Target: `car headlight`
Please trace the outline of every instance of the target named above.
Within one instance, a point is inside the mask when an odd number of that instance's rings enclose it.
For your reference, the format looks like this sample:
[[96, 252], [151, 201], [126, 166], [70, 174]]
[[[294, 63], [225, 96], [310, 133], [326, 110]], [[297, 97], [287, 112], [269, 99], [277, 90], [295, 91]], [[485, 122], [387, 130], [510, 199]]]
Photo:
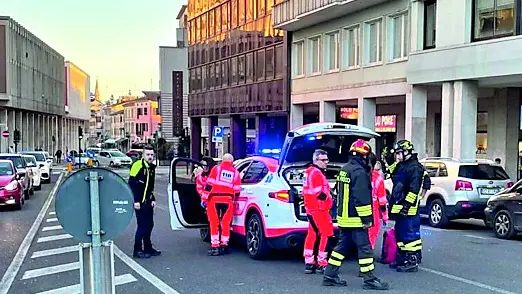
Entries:
[[3, 188], [5, 188], [5, 190], [12, 191], [16, 190], [18, 186], [18, 182], [17, 181], [13, 181], [11, 182]]

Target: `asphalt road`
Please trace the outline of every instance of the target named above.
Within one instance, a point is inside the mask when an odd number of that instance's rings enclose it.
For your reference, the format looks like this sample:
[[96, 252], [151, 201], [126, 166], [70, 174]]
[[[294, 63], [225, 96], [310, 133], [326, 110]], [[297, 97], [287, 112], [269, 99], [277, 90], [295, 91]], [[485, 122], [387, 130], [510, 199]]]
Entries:
[[[215, 257], [206, 256], [208, 244], [201, 242], [197, 231], [170, 231], [166, 190], [167, 178], [166, 173], [157, 173], [156, 195], [159, 205], [156, 211], [153, 235], [154, 246], [164, 252], [161, 256], [143, 260], [131, 260], [135, 221], [131, 223], [126, 231], [115, 240], [116, 248], [115, 266], [120, 285], [116, 288], [118, 293], [217, 293], [365, 293], [361, 288], [361, 279], [356, 277], [358, 269], [355, 261], [346, 261], [342, 268], [342, 276], [348, 280], [348, 288], [325, 288], [320, 286], [321, 279], [319, 275], [303, 275], [303, 263], [298, 252], [294, 254], [283, 253], [275, 254], [270, 260], [260, 261], [251, 260], [242, 247], [234, 247], [230, 255]], [[522, 293], [522, 280], [520, 276], [522, 261], [522, 238], [510, 241], [499, 240], [478, 221], [466, 221], [452, 224], [449, 229], [443, 230], [426, 227], [422, 229], [424, 246], [422, 270], [417, 273], [397, 273], [377, 263], [376, 275], [391, 284], [391, 293]], [[49, 241], [44, 238], [66, 234], [59, 229], [51, 230], [43, 228], [58, 225], [53, 219], [51, 205], [18, 270], [8, 293], [36, 293], [73, 285], [79, 283], [79, 271], [74, 263], [78, 261], [77, 251], [53, 255], [43, 256], [49, 249], [64, 250], [78, 243], [71, 238]], [[2, 235], [0, 269], [0, 276], [4, 273], [37, 215], [52, 185], [48, 185], [45, 189], [28, 202], [23, 211], [0, 212], [0, 231]], [[62, 268], [49, 267], [66, 264]], [[6, 233], [15, 233], [7, 239]], [[76, 293], [69, 288], [69, 292], [60, 293]], [[53, 270], [62, 272], [50, 274]]]

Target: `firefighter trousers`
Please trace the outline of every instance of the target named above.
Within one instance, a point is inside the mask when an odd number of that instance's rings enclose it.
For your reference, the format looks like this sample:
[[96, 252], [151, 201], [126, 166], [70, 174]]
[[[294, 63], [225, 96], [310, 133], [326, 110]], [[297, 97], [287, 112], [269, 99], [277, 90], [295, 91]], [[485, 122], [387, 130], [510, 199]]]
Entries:
[[330, 215], [329, 215], [328, 211], [319, 211], [312, 214], [307, 215], [309, 222], [309, 224], [304, 246], [304, 256], [306, 264], [316, 264], [316, 259], [314, 255], [316, 245], [318, 242], [317, 257], [317, 264], [320, 266], [327, 266], [327, 255], [326, 248], [328, 241], [328, 237], [333, 235], [333, 227]]
[[135, 236], [134, 251], [135, 254], [140, 251], [148, 252], [152, 251], [151, 234], [154, 225], [153, 214], [154, 216], [152, 205], [147, 203], [142, 203], [139, 210], [135, 210], [136, 214], [137, 222], [137, 228]]
[[369, 239], [368, 230], [360, 228], [344, 228], [340, 227], [340, 233], [337, 245], [336, 246], [330, 256], [327, 267], [324, 275], [333, 278], [338, 277], [338, 272], [346, 255], [349, 253], [352, 242], [353, 241], [357, 247], [358, 251], [358, 261], [360, 272], [364, 275], [366, 275], [373, 272], [375, 268], [374, 263], [374, 256]]
[[416, 256], [416, 262], [420, 263], [422, 256], [421, 252], [422, 248], [422, 242], [420, 232], [420, 217], [418, 214], [414, 216], [397, 216], [395, 222], [395, 232], [397, 243], [398, 248], [396, 261], [398, 265], [404, 264], [412, 256]]
[[211, 196], [208, 203], [207, 210], [207, 215], [210, 225], [211, 247], [216, 248], [223, 246], [227, 246], [230, 239], [230, 228], [232, 220], [233, 214], [233, 202], [231, 196]]

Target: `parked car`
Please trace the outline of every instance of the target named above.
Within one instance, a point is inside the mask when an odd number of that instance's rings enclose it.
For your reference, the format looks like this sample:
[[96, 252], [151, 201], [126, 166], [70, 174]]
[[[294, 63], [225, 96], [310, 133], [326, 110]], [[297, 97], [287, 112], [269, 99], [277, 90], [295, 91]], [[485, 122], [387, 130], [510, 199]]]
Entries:
[[24, 191], [22, 185], [19, 180], [20, 180], [20, 176], [17, 172], [16, 168], [11, 160], [0, 160], [0, 206], [14, 206], [18, 210], [22, 209], [22, 206], [25, 202]]
[[39, 167], [38, 166], [36, 159], [34, 155], [30, 155], [24, 154], [22, 156], [26, 163], [27, 167], [28, 170], [29, 168], [32, 172], [32, 186], [34, 190], [41, 190], [41, 172]]
[[460, 160], [448, 158], [439, 158], [433, 157], [420, 160], [431, 178], [432, 186], [420, 203], [420, 213], [428, 215], [430, 226], [442, 228], [446, 227], [451, 220], [458, 219], [467, 219], [471, 218], [484, 219], [484, 210], [489, 199], [494, 195], [505, 189], [514, 186], [506, 172], [501, 166], [494, 164], [489, 161], [475, 160]]
[[25, 199], [29, 199], [31, 194], [35, 191], [32, 189], [32, 184], [31, 180], [32, 176], [32, 171], [29, 169], [27, 169], [27, 166], [21, 154], [0, 154], [0, 159], [8, 160], [12, 161], [17, 173], [19, 176], [19, 180], [22, 185]]
[[122, 166], [130, 166], [133, 162], [131, 158], [119, 151], [112, 151], [102, 150], [96, 156], [96, 160], [98, 165], [103, 166], [117, 167]]
[[487, 203], [487, 207], [484, 209], [486, 226], [493, 229], [496, 236], [501, 239], [510, 239], [514, 237], [519, 233], [522, 232], [522, 180], [517, 182], [514, 186], [499, 193], [489, 199]]
[[51, 183], [51, 166], [49, 162], [46, 157], [45, 152], [41, 151], [23, 151], [19, 153], [22, 154], [33, 155], [36, 159], [40, 172], [40, 175], [42, 183]]
[[86, 153], [79, 153], [81, 154], [77, 154], [75, 158], [74, 156], [74, 165], [76, 165], [80, 164], [80, 166], [87, 166], [89, 159]]
[[49, 170], [52, 171], [53, 165], [54, 159], [53, 161], [53, 156], [50, 155], [49, 152], [45, 151], [40, 151], [45, 155], [46, 159], [47, 164], [48, 162]]
[[[296, 128], [287, 134], [279, 159], [257, 156], [236, 160], [234, 164], [240, 173], [242, 182], [240, 196], [235, 199], [232, 232], [245, 241], [249, 256], [254, 259], [263, 258], [273, 249], [295, 248], [302, 246], [308, 227], [308, 221], [304, 207], [302, 192], [302, 187], [304, 172], [311, 160], [314, 150], [320, 148], [327, 151], [330, 159], [326, 174], [331, 186], [335, 185], [336, 177], [340, 168], [348, 161], [349, 147], [358, 138], [370, 139], [379, 135], [369, 129], [357, 126], [334, 123], [317, 123]], [[196, 191], [193, 170], [201, 166], [200, 162], [185, 158], [174, 158], [170, 167], [168, 189], [170, 220], [172, 230], [189, 229], [200, 229], [200, 235], [203, 240], [208, 240], [208, 222], [204, 210], [200, 205], [200, 197]], [[334, 225], [337, 229], [335, 208], [332, 212]]]

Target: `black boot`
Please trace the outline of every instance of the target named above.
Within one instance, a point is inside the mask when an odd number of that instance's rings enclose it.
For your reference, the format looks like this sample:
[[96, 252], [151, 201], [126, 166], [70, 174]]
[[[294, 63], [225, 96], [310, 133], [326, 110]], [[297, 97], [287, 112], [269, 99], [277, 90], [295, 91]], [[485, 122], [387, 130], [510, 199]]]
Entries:
[[402, 264], [397, 266], [397, 272], [417, 272], [418, 270], [418, 262], [417, 255], [414, 253], [408, 253], [406, 259], [406, 261]]
[[316, 268], [314, 264], [305, 264], [305, 271], [304, 269], [305, 274], [315, 274], [316, 272]]
[[215, 247], [217, 248], [210, 247], [212, 248], [209, 248], [208, 253], [209, 256], [218, 256], [220, 255], [219, 248]]
[[319, 264], [316, 268], [316, 272], [320, 274], [324, 274], [325, 270], [326, 270], [326, 266], [319, 266]]
[[222, 246], [218, 248], [220, 249], [219, 250], [220, 254], [227, 254], [229, 253], [228, 246]]
[[146, 253], [142, 251], [136, 251], [138, 252], [134, 252], [133, 255], [134, 258], [150, 258], [150, 254]]
[[389, 288], [389, 284], [385, 282], [383, 282], [379, 279], [373, 275], [373, 271], [370, 271], [370, 272], [363, 274], [364, 280], [363, 289], [370, 290], [388, 290]]
[[347, 286], [347, 282], [346, 281], [341, 279], [338, 274], [339, 268], [339, 267], [328, 264], [328, 265], [325, 270], [322, 283], [323, 286], [335, 286], [342, 287]]
[[146, 251], [146, 253], [150, 255], [151, 256], [157, 256], [161, 255], [161, 251], [157, 250], [153, 248], [151, 249]]

